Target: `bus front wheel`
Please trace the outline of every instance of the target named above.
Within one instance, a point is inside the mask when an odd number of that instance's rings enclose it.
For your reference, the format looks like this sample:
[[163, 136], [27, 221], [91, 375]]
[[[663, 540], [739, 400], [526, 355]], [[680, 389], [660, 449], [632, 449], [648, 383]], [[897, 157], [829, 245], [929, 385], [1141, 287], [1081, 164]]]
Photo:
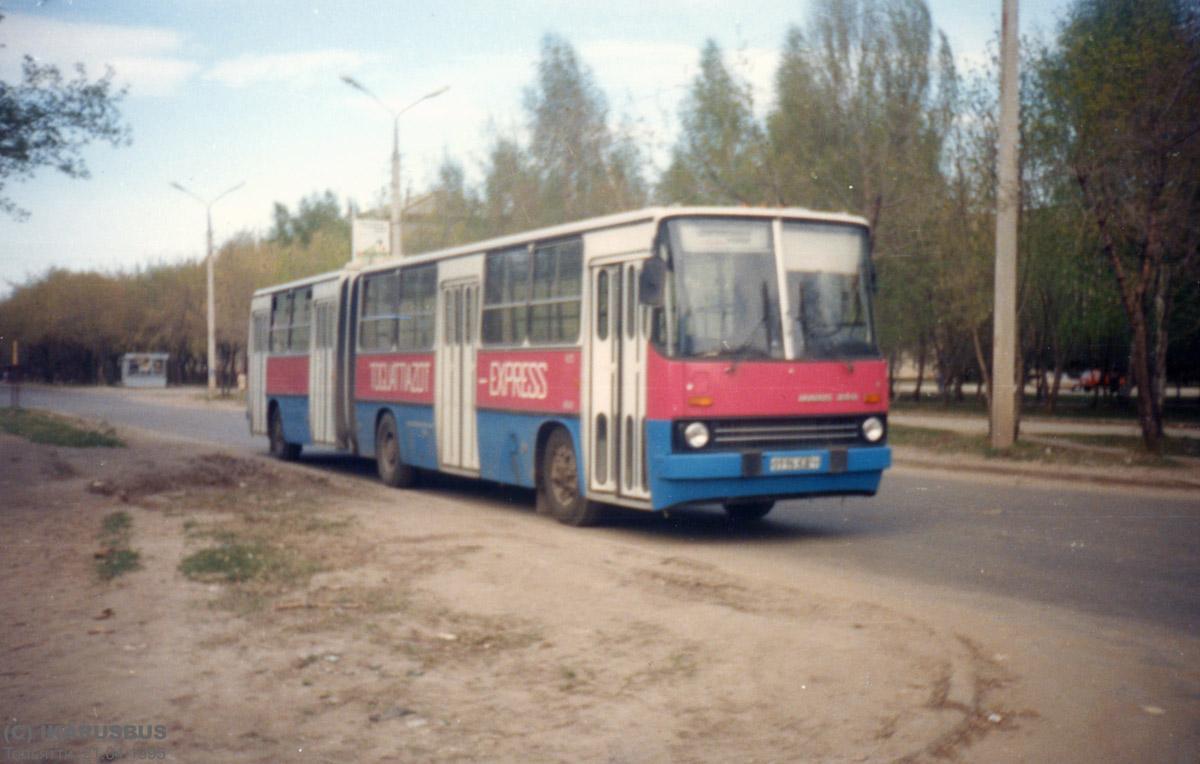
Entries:
[[382, 417], [377, 427], [375, 445], [378, 474], [385, 484], [392, 487], [405, 487], [412, 484], [414, 475], [413, 468], [403, 462], [397, 427], [394, 417], [389, 413]]
[[774, 505], [775, 501], [764, 500], [724, 504], [724, 510], [731, 521], [741, 523], [752, 522], [762, 519], [771, 511]]
[[270, 452], [274, 457], [286, 461], [296, 461], [301, 453], [301, 445], [287, 442], [284, 438], [284, 434], [281, 417], [277, 408], [271, 410], [268, 426]]
[[540, 477], [537, 488], [537, 509], [539, 513], [550, 515], [564, 524], [575, 526], [585, 526], [592, 525], [599, 521], [602, 513], [598, 503], [586, 499], [580, 487], [578, 465], [572, 439], [565, 429], [556, 429], [550, 436], [545, 447]]

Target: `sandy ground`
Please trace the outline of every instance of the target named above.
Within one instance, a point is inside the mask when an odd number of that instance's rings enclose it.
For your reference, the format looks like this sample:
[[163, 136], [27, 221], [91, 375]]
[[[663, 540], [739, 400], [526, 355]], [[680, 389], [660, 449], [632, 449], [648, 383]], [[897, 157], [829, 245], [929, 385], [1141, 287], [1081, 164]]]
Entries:
[[[0, 433], [0, 522], [4, 596], [0, 604], [0, 711], [5, 723], [4, 761], [53, 758], [90, 761], [109, 748], [129, 759], [241, 762], [686, 762], [1197, 761], [1200, 752], [1200, 653], [1194, 640], [1123, 624], [1067, 620], [1007, 603], [964, 603], [935, 592], [916, 593], [827, 571], [777, 571], [730, 550], [673, 543], [631, 543], [617, 534], [566, 528], [534, 515], [529, 495], [480, 489], [390, 491], [377, 483], [142, 434], [126, 434], [129, 448], [78, 450], [40, 446]], [[272, 563], [254, 580], [188, 579], [179, 567], [186, 557], [223, 544], [247, 544]], [[103, 518], [117, 511], [128, 513], [142, 568], [103, 582], [95, 571]], [[149, 739], [87, 740], [116, 726]]]

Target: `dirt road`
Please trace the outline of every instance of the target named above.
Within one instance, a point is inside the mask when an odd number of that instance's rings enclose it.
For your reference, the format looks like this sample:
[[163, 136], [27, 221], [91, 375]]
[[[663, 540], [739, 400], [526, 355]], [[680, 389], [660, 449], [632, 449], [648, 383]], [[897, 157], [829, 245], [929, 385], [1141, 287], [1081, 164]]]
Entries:
[[[1183, 762], [1200, 756], [1200, 645], [1177, 632], [893, 582], [801, 563], [782, 568], [720, 545], [565, 528], [534, 515], [527, 495], [471, 503], [452, 491], [390, 491], [381, 485], [184, 443], [128, 435], [129, 448], [77, 450], [40, 446], [0, 434], [0, 537], [3, 541], [4, 598], [0, 604], [0, 698], [7, 761], [63, 750], [67, 758], [123, 747], [126, 757], [184, 761], [609, 762], [914, 762], [936, 761]], [[104, 582], [96, 574], [97, 555], [111, 554], [100, 530], [115, 513], [125, 513], [141, 567]]]

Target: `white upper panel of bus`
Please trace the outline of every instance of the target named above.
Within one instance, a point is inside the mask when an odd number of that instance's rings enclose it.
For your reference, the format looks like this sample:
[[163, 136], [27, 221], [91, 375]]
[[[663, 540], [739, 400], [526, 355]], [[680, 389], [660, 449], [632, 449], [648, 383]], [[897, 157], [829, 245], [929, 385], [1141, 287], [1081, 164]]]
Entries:
[[[366, 273], [395, 267], [399, 263], [409, 265], [451, 257], [501, 249], [526, 243], [583, 234], [587, 234], [587, 258], [597, 255], [622, 254], [646, 250], [650, 244], [644, 231], [652, 232], [659, 221], [668, 217], [698, 215], [781, 218], [811, 221], [838, 222], [866, 226], [868, 221], [859, 216], [842, 213], [819, 212], [795, 207], [774, 207], [675, 206], [648, 208], [538, 229], [438, 251], [406, 256], [400, 259], [384, 258], [367, 265], [352, 264], [348, 269]], [[621, 231], [632, 226], [635, 230]]]

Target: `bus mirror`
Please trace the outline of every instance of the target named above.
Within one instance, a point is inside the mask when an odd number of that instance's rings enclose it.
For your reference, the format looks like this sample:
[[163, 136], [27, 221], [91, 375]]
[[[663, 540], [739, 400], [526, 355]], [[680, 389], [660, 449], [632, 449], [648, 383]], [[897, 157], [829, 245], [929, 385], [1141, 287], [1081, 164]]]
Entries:
[[657, 258], [650, 258], [644, 262], [638, 281], [638, 299], [640, 304], [655, 307], [662, 306], [664, 301], [664, 290], [667, 270], [665, 262]]

